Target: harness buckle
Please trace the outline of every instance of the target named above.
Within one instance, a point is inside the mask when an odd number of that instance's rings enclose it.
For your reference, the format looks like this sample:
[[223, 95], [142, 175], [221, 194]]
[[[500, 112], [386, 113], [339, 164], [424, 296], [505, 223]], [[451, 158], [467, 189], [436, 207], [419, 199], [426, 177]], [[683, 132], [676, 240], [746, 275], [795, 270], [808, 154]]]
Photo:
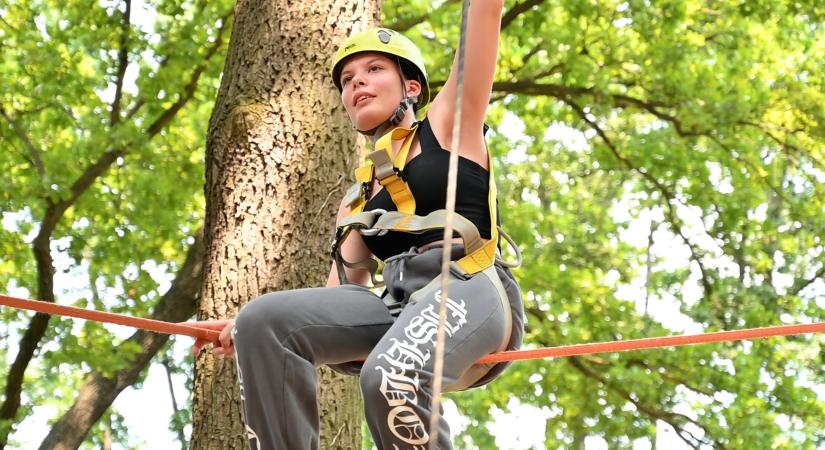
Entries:
[[343, 229], [339, 227], [335, 230], [335, 234], [331, 242], [331, 246], [330, 251], [332, 258], [336, 258], [340, 243], [343, 233]]
[[[371, 228], [367, 228], [365, 229], [359, 229], [358, 232], [365, 236], [382, 236], [386, 234], [389, 230], [384, 229], [384, 230], [377, 229]], [[368, 211], [374, 214], [376, 220], [377, 222], [378, 217], [383, 214], [388, 212], [387, 210], [380, 208]]]

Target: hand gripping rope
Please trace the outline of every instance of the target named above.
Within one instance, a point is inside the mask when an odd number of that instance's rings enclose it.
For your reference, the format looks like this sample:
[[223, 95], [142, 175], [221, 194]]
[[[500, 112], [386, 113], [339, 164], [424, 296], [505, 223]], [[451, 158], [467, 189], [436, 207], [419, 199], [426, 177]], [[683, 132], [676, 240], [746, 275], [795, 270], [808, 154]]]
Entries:
[[[679, 335], [593, 343], [587, 343], [495, 353], [479, 359], [475, 364], [487, 364], [514, 361], [564, 357], [613, 352], [682, 346], [718, 342], [724, 342], [825, 332], [825, 321], [808, 324], [784, 325], [687, 335]], [[119, 314], [57, 304], [49, 302], [17, 298], [0, 294], [0, 306], [4, 306], [47, 314], [56, 315], [126, 326], [153, 332], [175, 335], [183, 335], [216, 343], [220, 333], [198, 322], [173, 323]]]

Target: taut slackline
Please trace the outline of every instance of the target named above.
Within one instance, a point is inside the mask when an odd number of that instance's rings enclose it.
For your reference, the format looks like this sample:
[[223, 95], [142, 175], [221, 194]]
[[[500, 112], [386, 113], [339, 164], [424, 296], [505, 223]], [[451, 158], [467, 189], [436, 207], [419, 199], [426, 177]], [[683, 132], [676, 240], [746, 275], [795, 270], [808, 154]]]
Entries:
[[[677, 335], [593, 343], [586, 343], [494, 353], [481, 358], [475, 364], [486, 364], [513, 361], [577, 356], [591, 354], [617, 352], [744, 340], [825, 332], [825, 321], [816, 323], [783, 325], [686, 335]], [[49, 302], [26, 299], [0, 295], [0, 306], [4, 306], [49, 314], [127, 326], [148, 331], [173, 335], [183, 335], [214, 342], [218, 340], [219, 332], [211, 329], [204, 328], [197, 322], [174, 323], [57, 304]]]

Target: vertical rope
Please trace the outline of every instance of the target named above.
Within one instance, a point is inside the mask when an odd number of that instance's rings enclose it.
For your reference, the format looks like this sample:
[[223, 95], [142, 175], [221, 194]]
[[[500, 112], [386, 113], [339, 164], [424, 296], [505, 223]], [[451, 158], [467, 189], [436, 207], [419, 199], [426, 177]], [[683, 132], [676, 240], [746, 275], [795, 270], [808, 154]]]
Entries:
[[437, 450], [438, 440], [438, 424], [440, 417], [444, 348], [445, 344], [446, 304], [448, 293], [449, 268], [451, 261], [453, 230], [453, 219], [455, 211], [455, 204], [462, 111], [467, 19], [469, 7], [469, 0], [463, 0], [460, 36], [458, 48], [456, 88], [448, 177], [446, 205], [446, 215], [443, 239], [441, 275], [442, 281], [439, 302], [439, 319], [434, 360], [434, 366], [432, 400], [432, 412], [429, 429], [430, 437], [428, 446], [429, 450]]

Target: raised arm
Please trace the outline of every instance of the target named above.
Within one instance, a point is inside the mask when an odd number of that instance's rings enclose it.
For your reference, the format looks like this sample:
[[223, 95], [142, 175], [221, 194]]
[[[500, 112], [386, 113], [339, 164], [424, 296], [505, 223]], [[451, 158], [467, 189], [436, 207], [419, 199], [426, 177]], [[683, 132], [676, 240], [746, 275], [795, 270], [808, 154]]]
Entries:
[[[487, 168], [486, 150], [483, 139], [483, 123], [489, 101], [497, 63], [501, 16], [504, 0], [473, 0], [470, 5], [467, 24], [460, 144], [460, 155], [475, 161]], [[458, 72], [458, 48], [447, 82], [433, 101], [428, 113], [435, 135], [444, 147], [450, 149], [456, 97]]]

